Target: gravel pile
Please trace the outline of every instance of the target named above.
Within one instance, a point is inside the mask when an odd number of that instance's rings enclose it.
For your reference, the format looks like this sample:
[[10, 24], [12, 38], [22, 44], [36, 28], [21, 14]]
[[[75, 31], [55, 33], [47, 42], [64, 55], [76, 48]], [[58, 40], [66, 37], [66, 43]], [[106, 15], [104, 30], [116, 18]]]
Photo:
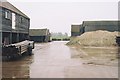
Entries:
[[90, 32], [86, 32], [80, 36], [75, 37], [71, 37], [70, 42], [66, 43], [69, 45], [73, 45], [88, 46], [103, 47], [104, 46], [117, 46], [116, 39], [116, 35], [117, 37], [119, 33], [117, 32], [112, 32], [100, 30], [96, 31]]

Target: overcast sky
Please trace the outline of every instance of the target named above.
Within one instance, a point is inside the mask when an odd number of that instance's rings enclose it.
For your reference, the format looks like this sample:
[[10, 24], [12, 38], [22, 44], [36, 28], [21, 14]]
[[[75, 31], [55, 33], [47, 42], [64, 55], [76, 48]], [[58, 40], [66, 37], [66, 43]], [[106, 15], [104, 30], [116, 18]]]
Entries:
[[84, 21], [90, 20], [88, 21], [95, 20], [117, 20], [118, 18], [118, 0], [106, 0], [106, 2], [102, 0], [96, 0], [98, 1], [93, 0], [89, 1], [85, 0], [80, 0], [79, 2], [75, 0], [73, 1], [74, 0], [66, 1], [68, 0], [63, 1], [57, 0], [56, 1], [52, 0], [48, 1], [48, 0], [30, 0], [32, 1], [28, 0], [7, 0], [11, 3], [24, 13], [31, 19], [31, 23], [30, 28], [38, 28], [36, 29], [46, 28], [50, 29], [51, 32], [60, 32], [64, 33], [66, 32], [70, 35], [71, 28], [71, 24], [81, 24], [83, 20]]

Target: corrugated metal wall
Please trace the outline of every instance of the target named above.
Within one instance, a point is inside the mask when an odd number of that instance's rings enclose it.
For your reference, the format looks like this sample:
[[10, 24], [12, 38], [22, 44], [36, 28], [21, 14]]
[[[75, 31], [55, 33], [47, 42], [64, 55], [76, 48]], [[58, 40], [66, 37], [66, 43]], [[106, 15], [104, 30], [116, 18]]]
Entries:
[[36, 42], [49, 42], [50, 40], [50, 34], [49, 29], [30, 29], [29, 36], [30, 34], [30, 40], [32, 40]]
[[71, 32], [80, 32], [80, 25], [71, 25]]
[[116, 31], [120, 31], [120, 25], [119, 27], [120, 22], [118, 21], [84, 21], [82, 25], [72, 25], [71, 28], [71, 36], [79, 36], [85, 32], [95, 31], [100, 30], [106, 30], [112, 32]]
[[16, 14], [16, 30], [20, 32], [21, 33], [28, 33], [29, 31], [30, 20], [18, 14]]
[[46, 37], [44, 36], [30, 36], [30, 40], [37, 42], [46, 42]]
[[12, 28], [12, 18], [8, 19], [5, 18], [5, 11], [9, 11], [9, 15], [10, 13], [12, 16], [12, 12], [4, 8], [2, 8], [2, 31], [5, 32], [11, 32]]
[[112, 31], [110, 32], [118, 31], [118, 26], [85, 26], [85, 32], [94, 31], [99, 30], [103, 30]]
[[80, 34], [80, 25], [71, 25], [71, 36], [79, 36]]
[[[2, 59], [2, 8], [0, 6], [0, 68], [1, 66], [0, 71], [0, 75], [2, 72], [1, 73], [2, 70], [2, 63], [1, 65]], [[2, 77], [3, 76], [0, 76], [0, 80]]]
[[[20, 15], [14, 12], [12, 12], [12, 11], [5, 8], [2, 8], [1, 6], [0, 10], [2, 14], [3, 15], [0, 15], [1, 18], [2, 16], [2, 20], [0, 21], [2, 21], [2, 25], [1, 29], [2, 33], [2, 39], [3, 37], [2, 41], [3, 40], [2, 42], [4, 43], [4, 40], [8, 39], [6, 40], [10, 43], [9, 44], [17, 42], [23, 41], [27, 39], [28, 39], [29, 33], [30, 19]], [[16, 14], [15, 15], [15, 29], [12, 29], [12, 13]], [[6, 18], [6, 10], [9, 14], [9, 18]]]
[[71, 25], [71, 36], [79, 36], [84, 33], [84, 27], [81, 25]]
[[93, 31], [100, 30], [106, 30], [111, 32], [118, 31], [118, 21], [87, 21], [89, 22], [84, 22], [83, 25], [85, 28], [85, 32]]

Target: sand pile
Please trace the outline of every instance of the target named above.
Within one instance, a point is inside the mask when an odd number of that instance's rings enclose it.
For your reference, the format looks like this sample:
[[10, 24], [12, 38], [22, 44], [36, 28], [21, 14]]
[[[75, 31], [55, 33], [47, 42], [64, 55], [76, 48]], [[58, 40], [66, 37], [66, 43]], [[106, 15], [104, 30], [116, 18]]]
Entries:
[[118, 36], [118, 32], [112, 32], [99, 30], [98, 31], [88, 32], [86, 32], [80, 36], [75, 37], [71, 37], [70, 42], [66, 43], [69, 45], [77, 45], [75, 44], [82, 46], [94, 46], [98, 47], [105, 46], [117, 46], [116, 40], [116, 36]]

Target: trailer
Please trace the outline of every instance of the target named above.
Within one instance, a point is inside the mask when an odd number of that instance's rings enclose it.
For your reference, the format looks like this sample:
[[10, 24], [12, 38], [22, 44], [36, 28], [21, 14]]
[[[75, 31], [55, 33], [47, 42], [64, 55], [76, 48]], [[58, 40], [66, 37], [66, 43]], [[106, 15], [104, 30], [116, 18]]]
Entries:
[[3, 46], [2, 49], [2, 54], [3, 58], [6, 57], [9, 59], [13, 59], [18, 57], [21, 56], [26, 53], [27, 54], [31, 56], [32, 54], [32, 49], [34, 49], [34, 43], [35, 42], [26, 40], [18, 43], [17, 43]]

